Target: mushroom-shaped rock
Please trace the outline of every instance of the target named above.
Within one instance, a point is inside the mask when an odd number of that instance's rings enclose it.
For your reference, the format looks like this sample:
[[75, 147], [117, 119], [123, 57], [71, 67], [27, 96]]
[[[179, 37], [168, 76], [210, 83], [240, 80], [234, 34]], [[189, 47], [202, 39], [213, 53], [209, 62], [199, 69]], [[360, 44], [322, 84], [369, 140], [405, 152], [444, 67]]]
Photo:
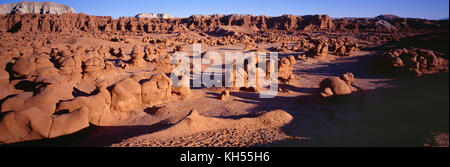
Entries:
[[120, 85], [122, 87], [135, 97], [137, 99], [138, 103], [141, 103], [141, 85], [137, 82], [134, 80], [130, 78], [127, 78], [117, 83], [116, 84], [116, 85]]
[[405, 48], [401, 49], [398, 49], [384, 53], [383, 56], [385, 64], [389, 67], [396, 72], [402, 72], [401, 74], [416, 76], [421, 76], [424, 74], [428, 74], [437, 72], [442, 71], [448, 71], [448, 60], [436, 56], [434, 52], [430, 50], [421, 49], [415, 48]]
[[140, 45], [135, 45], [132, 50], [130, 63], [132, 64], [130, 65], [137, 67], [141, 67], [145, 61], [144, 62], [143, 56], [144, 58], [144, 54], [141, 49]]
[[278, 63], [278, 77], [280, 82], [285, 83], [292, 83], [295, 77], [292, 72], [293, 68], [293, 66], [296, 62], [294, 57], [288, 57], [290, 58], [282, 57]]

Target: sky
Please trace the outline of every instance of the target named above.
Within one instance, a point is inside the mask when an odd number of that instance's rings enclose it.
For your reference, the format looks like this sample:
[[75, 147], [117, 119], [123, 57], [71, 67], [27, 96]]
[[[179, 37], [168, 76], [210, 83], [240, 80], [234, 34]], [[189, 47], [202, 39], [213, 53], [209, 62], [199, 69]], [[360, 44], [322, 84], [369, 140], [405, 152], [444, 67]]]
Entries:
[[[448, 19], [449, 15], [449, 0], [220, 0], [222, 1], [214, 0], [49, 0], [53, 2], [73, 7], [77, 13], [84, 13], [89, 15], [108, 16], [112, 16], [116, 18], [123, 16], [134, 16], [139, 13], [166, 13], [175, 17], [187, 17], [196, 14], [248, 14], [272, 16], [279, 16], [285, 14], [301, 15], [318, 14], [327, 14], [333, 17], [374, 17], [383, 14], [394, 14], [401, 17], [406, 17], [432, 19]], [[0, 0], [0, 4], [13, 3], [19, 2], [22, 0]], [[33, 0], [36, 1], [50, 1], [48, 0]]]

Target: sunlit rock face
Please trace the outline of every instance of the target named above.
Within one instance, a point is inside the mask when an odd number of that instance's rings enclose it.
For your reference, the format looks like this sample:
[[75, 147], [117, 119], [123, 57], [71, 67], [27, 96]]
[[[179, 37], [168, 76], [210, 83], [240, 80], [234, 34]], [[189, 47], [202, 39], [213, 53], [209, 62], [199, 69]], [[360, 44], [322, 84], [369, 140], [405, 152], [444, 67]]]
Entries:
[[139, 14], [138, 14], [134, 17], [137, 18], [157, 18], [168, 19], [173, 18], [172, 16], [164, 13], [157, 14], [151, 13], [141, 13]]

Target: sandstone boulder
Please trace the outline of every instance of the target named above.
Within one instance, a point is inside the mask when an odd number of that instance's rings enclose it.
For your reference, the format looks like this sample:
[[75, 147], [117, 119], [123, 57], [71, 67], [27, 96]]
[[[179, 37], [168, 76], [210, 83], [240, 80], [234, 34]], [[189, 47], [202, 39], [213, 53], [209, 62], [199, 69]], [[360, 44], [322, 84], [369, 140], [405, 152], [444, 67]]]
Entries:
[[329, 46], [327, 42], [323, 41], [318, 41], [315, 47], [316, 48], [311, 48], [307, 53], [308, 56], [311, 57], [323, 57], [328, 56]]
[[154, 61], [157, 57], [157, 55], [153, 53], [154, 51], [151, 45], [149, 44], [150, 45], [146, 45], [144, 49], [144, 54], [145, 52], [144, 59], [151, 62], [152, 61]]
[[393, 72], [397, 72], [400, 74], [417, 76], [421, 76], [424, 74], [429, 74], [438, 72], [443, 71], [448, 71], [448, 60], [442, 58], [437, 56], [433, 51], [429, 50], [422, 49], [416, 48], [404, 48], [402, 49], [398, 49], [389, 51], [383, 54], [384, 64], [393, 70]]
[[32, 140], [40, 139], [48, 137], [49, 132], [52, 125], [52, 120], [51, 116], [47, 113], [42, 111], [35, 107], [32, 107], [25, 110], [12, 112], [7, 113], [0, 121], [0, 143], [12, 143], [21, 141]]
[[144, 58], [144, 54], [141, 49], [140, 45], [135, 45], [132, 50], [131, 56], [130, 65], [134, 67], [141, 67], [143, 66], [145, 61], [144, 62], [143, 56]]
[[49, 59], [51, 57], [46, 54], [39, 54], [37, 55], [28, 56], [24, 57], [20, 57], [14, 64], [12, 68], [16, 77], [26, 76], [37, 69], [45, 67], [52, 67], [54, 66]]
[[3, 70], [0, 69], [0, 83], [9, 82], [9, 77], [10, 79], [9, 73], [7, 71]]
[[82, 72], [82, 62], [80, 57], [78, 56], [73, 55], [71, 52], [67, 51], [61, 51], [59, 54], [60, 56], [57, 61], [59, 66], [59, 70], [60, 70], [62, 74], [66, 75], [81, 74]]
[[0, 15], [14, 14], [25, 13], [30, 13], [49, 14], [56, 14], [71, 13], [75, 13], [74, 9], [68, 6], [56, 3], [50, 2], [38, 2], [22, 1], [24, 2], [16, 3], [12, 3], [8, 4], [0, 5]]
[[27, 109], [33, 107], [35, 107], [46, 113], [51, 114], [55, 113], [56, 105], [60, 100], [68, 100], [73, 98], [72, 92], [74, 87], [66, 81], [62, 81], [47, 85], [39, 90], [35, 93], [31, 92], [24, 92], [20, 93], [13, 97], [6, 99], [2, 105], [2, 112], [11, 111], [19, 111]]
[[296, 61], [294, 57], [293, 56], [289, 56], [289, 58], [284, 57], [279, 60], [278, 65], [278, 77], [280, 82], [283, 83], [288, 84], [293, 82], [295, 78], [295, 74], [294, 76], [292, 72], [293, 68], [293, 67], [296, 63]]

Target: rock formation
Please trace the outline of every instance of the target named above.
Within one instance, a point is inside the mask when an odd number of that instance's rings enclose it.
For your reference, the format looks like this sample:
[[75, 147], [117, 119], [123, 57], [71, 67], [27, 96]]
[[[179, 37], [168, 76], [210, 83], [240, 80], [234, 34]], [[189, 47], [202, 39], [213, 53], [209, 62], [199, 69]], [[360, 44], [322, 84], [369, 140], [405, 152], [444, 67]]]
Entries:
[[167, 14], [163, 13], [158, 14], [148, 13], [142, 13], [138, 14], [134, 17], [139, 18], [153, 18], [168, 19], [173, 18], [173, 17]]
[[68, 6], [62, 5], [57, 3], [49, 2], [38, 2], [22, 1], [24, 2], [17, 3], [13, 3], [0, 5], [0, 15], [13, 14], [33, 13], [44, 14], [56, 14], [71, 13], [75, 13], [74, 9]]
[[327, 42], [322, 40], [318, 41], [317, 40], [315, 48], [311, 48], [307, 53], [308, 56], [311, 57], [324, 57], [328, 56], [328, 52], [329, 50], [328, 46], [329, 46]]
[[383, 57], [385, 64], [389, 66], [393, 70], [402, 74], [416, 76], [421, 76], [424, 74], [428, 74], [435, 73], [441, 71], [448, 71], [448, 61], [441, 57], [436, 56], [434, 52], [430, 50], [421, 49], [417, 48], [404, 48], [402, 49], [398, 49], [394, 50], [384, 53]]
[[348, 95], [352, 93], [352, 88], [353, 90], [352, 84], [355, 80], [355, 78], [351, 72], [343, 74], [339, 77], [333, 77], [327, 78], [323, 80], [319, 83], [320, 89], [320, 95], [323, 97], [328, 97], [336, 95]]
[[141, 45], [135, 45], [132, 50], [130, 62], [130, 65], [133, 67], [141, 67], [143, 66], [145, 62], [143, 58], [144, 58], [144, 54], [140, 46]]
[[219, 98], [220, 100], [224, 100], [230, 96], [230, 94], [229, 90], [224, 90], [220, 93]]
[[[389, 20], [389, 24], [396, 29], [386, 29], [385, 22], [378, 22], [378, 19], [333, 19], [326, 15], [311, 15], [303, 16], [285, 15], [277, 17], [242, 15], [197, 15], [186, 18], [173, 18], [169, 19], [151, 18], [136, 18], [122, 17], [118, 19], [113, 19], [112, 17], [96, 16], [92, 16], [81, 14], [65, 13], [61, 15], [43, 15], [28, 13], [28, 14], [2, 15], [0, 21], [0, 31], [5, 32], [35, 31], [46, 32], [120, 32], [133, 33], [137, 32], [148, 33], [168, 33], [183, 32], [189, 29], [207, 30], [211, 35], [230, 36], [234, 36], [247, 33], [256, 32], [260, 30], [285, 30], [292, 31], [296, 30], [308, 32], [315, 31], [322, 31], [363, 32], [398, 31], [414, 29], [431, 29], [446, 26], [446, 23], [442, 21], [429, 21], [425, 22], [422, 20], [401, 18]], [[221, 29], [213, 30], [223, 26], [233, 27], [233, 33], [229, 33], [229, 30], [222, 31]], [[119, 37], [110, 38], [116, 41], [122, 41], [123, 37]], [[249, 29], [253, 31], [246, 31]], [[379, 29], [381, 25], [382, 29]]]
[[[429, 36], [428, 32], [438, 32], [440, 37], [448, 33], [448, 21], [413, 19], [386, 16], [373, 18], [342, 18], [332, 19], [326, 15], [311, 15], [305, 16], [285, 15], [276, 17], [247, 15], [196, 15], [186, 18], [170, 18], [163, 15], [141, 14], [135, 17], [124, 17], [117, 19], [110, 17], [76, 14], [42, 6], [27, 7], [27, 1], [0, 17], [0, 143], [8, 143], [39, 139], [51, 138], [76, 132], [92, 124], [98, 126], [114, 126], [128, 124], [137, 117], [145, 114], [152, 119], [166, 119], [166, 115], [153, 116], [149, 110], [163, 106], [167, 108], [174, 103], [164, 104], [173, 101], [195, 103], [197, 99], [182, 101], [187, 97], [199, 98], [203, 90], [193, 90], [188, 86], [182, 86], [172, 82], [168, 75], [178, 66], [171, 63], [171, 54], [178, 52], [190, 53], [190, 44], [202, 44], [206, 54], [210, 51], [280, 52], [278, 63], [278, 74], [279, 92], [292, 93], [301, 93], [295, 89], [295, 81], [305, 79], [307, 84], [315, 84], [321, 76], [312, 74], [317, 78], [309, 78], [310, 67], [319, 67], [313, 63], [325, 60], [351, 60], [339, 56], [359, 56], [371, 52], [375, 53], [388, 44], [394, 44], [417, 34]], [[448, 70], [447, 50], [435, 51], [413, 48], [399, 47], [404, 49], [391, 50], [382, 55], [384, 62], [390, 69], [418, 76], [425, 74]], [[212, 101], [216, 103], [230, 103], [231, 112], [235, 101], [251, 97], [252, 93], [267, 89], [258, 81], [251, 86], [249, 76], [264, 77], [262, 67], [252, 66], [257, 61], [247, 60], [243, 67], [224, 72], [230, 84], [225, 88], [210, 88], [218, 92], [223, 91], [217, 97], [224, 102]], [[320, 84], [320, 95], [326, 97], [352, 94], [354, 76], [350, 72], [341, 76], [324, 79]], [[283, 111], [266, 114], [251, 119], [253, 123], [268, 125], [278, 127], [287, 123], [290, 119]], [[190, 119], [218, 120], [202, 117], [194, 110], [181, 124], [192, 126]], [[230, 90], [236, 92], [232, 94], [241, 99], [226, 100], [230, 97]], [[299, 60], [304, 66], [295, 66], [297, 73], [293, 74], [294, 66]], [[243, 78], [243, 85], [236, 85], [238, 76]], [[284, 117], [281, 121], [272, 118], [272, 116]], [[290, 99], [292, 97], [283, 97], [276, 100]], [[188, 79], [193, 79], [198, 76], [191, 75]], [[358, 61], [360, 57], [349, 58]], [[266, 73], [266, 79], [272, 74]], [[323, 72], [320, 66], [317, 71]], [[199, 127], [204, 128], [202, 121]], [[264, 102], [256, 99], [256, 103]], [[191, 106], [183, 106], [184, 110]], [[296, 79], [299, 74], [304, 76]], [[251, 91], [243, 93], [237, 91]]]
[[[53, 55], [57, 60], [60, 72], [65, 75], [80, 74], [83, 72], [82, 66], [82, 62], [80, 57], [74, 55], [68, 51], [63, 51], [59, 52], [59, 55]], [[55, 57], [58, 56], [60, 57]]]
[[111, 91], [111, 112], [121, 114], [125, 114], [130, 112], [139, 105], [139, 101], [133, 93], [122, 86], [124, 84], [115, 84], [112, 90]]
[[12, 143], [16, 142], [56, 137], [73, 133], [89, 126], [88, 119], [88, 112], [87, 108], [83, 107], [71, 113], [54, 116], [42, 111], [36, 107], [32, 107], [27, 109], [19, 111], [10, 112], [5, 115], [0, 123], [0, 131], [2, 135], [0, 135], [0, 143]]
[[170, 99], [172, 91], [172, 82], [169, 77], [168, 77], [163, 73], [158, 73], [153, 75], [152, 75], [149, 80], [145, 82], [141, 85], [142, 93], [142, 102], [145, 104], [151, 105], [155, 105], [159, 104], [163, 102], [167, 102]]
[[347, 95], [351, 94], [353, 89], [352, 84], [354, 81], [354, 76], [351, 72], [343, 74], [339, 77], [333, 77], [327, 78], [323, 80], [319, 83], [320, 89], [320, 95], [323, 97], [328, 97], [338, 95]]
[[105, 64], [103, 59], [100, 57], [94, 57], [89, 59], [84, 62], [83, 71], [85, 79], [86, 78], [90, 78], [94, 79], [98, 77], [99, 76], [101, 71], [105, 68]]
[[110, 111], [111, 99], [111, 95], [107, 88], [106, 82], [99, 82], [97, 85], [96, 93], [89, 96], [83, 96], [77, 97], [73, 100], [61, 102], [58, 106], [57, 111], [69, 110], [67, 112], [72, 112], [85, 107], [88, 109], [89, 113], [88, 115], [89, 123], [100, 126], [105, 126], [114, 124], [115, 120], [114, 116]]
[[278, 78], [280, 82], [280, 83], [287, 84], [293, 83], [294, 79], [295, 79], [295, 75], [292, 74], [293, 67], [296, 63], [296, 62], [295, 58], [292, 55], [288, 57], [289, 58], [284, 57], [279, 60], [278, 65]]
[[73, 86], [66, 80], [62, 79], [61, 81], [55, 83], [45, 84], [46, 86], [42, 87], [35, 92], [24, 92], [20, 93], [13, 97], [7, 99], [2, 105], [1, 110], [2, 112], [13, 111], [19, 111], [24, 110], [28, 108], [35, 107], [46, 113], [51, 114], [55, 113], [56, 109], [56, 104], [61, 100], [68, 100], [73, 98], [72, 92]]
[[50, 57], [48, 55], [44, 54], [40, 54], [36, 55], [21, 57], [15, 62], [12, 68], [12, 69], [14, 72], [16, 77], [26, 76], [32, 72], [40, 68], [51, 67], [53, 67], [53, 64], [49, 61]]
[[155, 54], [153, 49], [151, 45], [146, 45], [144, 49], [144, 59], [148, 61], [154, 61], [157, 57], [157, 55]]

